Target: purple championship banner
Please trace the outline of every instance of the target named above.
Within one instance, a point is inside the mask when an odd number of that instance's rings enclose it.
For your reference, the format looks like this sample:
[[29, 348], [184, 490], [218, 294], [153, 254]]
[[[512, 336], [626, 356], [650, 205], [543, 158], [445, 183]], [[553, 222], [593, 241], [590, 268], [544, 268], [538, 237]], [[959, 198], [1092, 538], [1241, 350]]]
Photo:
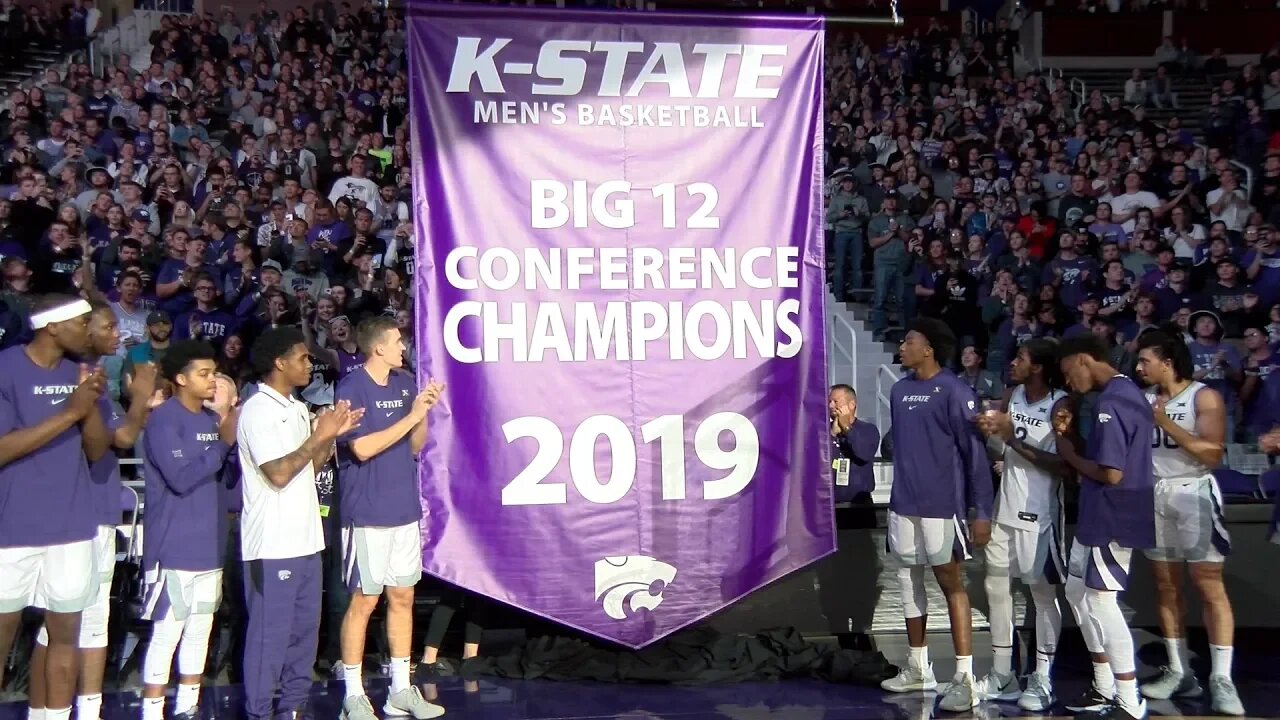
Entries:
[[821, 185], [823, 20], [817, 18], [572, 12], [441, 4], [410, 10], [408, 51], [414, 124], [419, 374], [447, 383], [443, 402], [430, 416], [430, 438], [421, 463], [425, 571], [473, 591], [634, 649], [646, 645], [835, 550], [828, 432]]

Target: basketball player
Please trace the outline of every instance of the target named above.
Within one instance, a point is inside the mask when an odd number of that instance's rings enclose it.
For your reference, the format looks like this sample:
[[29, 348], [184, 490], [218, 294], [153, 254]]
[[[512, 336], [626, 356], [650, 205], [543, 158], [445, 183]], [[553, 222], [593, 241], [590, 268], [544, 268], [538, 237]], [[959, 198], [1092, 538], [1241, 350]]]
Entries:
[[432, 382], [420, 393], [413, 378], [403, 370], [404, 345], [394, 318], [379, 316], [362, 321], [355, 335], [365, 363], [338, 381], [336, 400], [367, 409], [364, 425], [339, 438], [340, 512], [345, 524], [343, 531], [344, 568], [351, 597], [342, 625], [342, 654], [346, 694], [341, 715], [344, 720], [376, 720], [377, 716], [363, 688], [362, 670], [368, 621], [382, 594], [387, 596], [386, 634], [390, 654], [391, 688], [383, 713], [394, 716], [410, 715], [420, 720], [444, 715], [444, 709], [427, 701], [410, 681], [410, 665], [414, 587], [421, 578], [422, 550], [419, 526], [422, 515], [415, 460], [427, 438], [427, 413], [439, 400], [442, 385]]
[[283, 327], [266, 330], [255, 343], [251, 357], [262, 379], [257, 392], [244, 403], [236, 437], [242, 474], [241, 534], [248, 619], [245, 647], [244, 676], [246, 715], [252, 720], [296, 715], [310, 693], [320, 623], [324, 541], [315, 476], [332, 455], [335, 439], [357, 427], [364, 410], [352, 410], [347, 402], [337, 402], [333, 410], [317, 417], [314, 430], [306, 404], [294, 397], [294, 392], [310, 383], [311, 363], [305, 339], [297, 328]]
[[76, 364], [66, 356], [90, 353], [89, 318], [92, 308], [86, 300], [56, 295], [42, 298], [33, 309], [30, 322], [35, 333], [30, 343], [0, 351], [0, 486], [5, 490], [0, 496], [0, 658], [7, 658], [23, 610], [30, 606], [44, 609], [48, 644], [44, 672], [44, 709], [31, 707], [31, 717], [69, 720], [77, 685], [79, 629], [82, 611], [92, 603], [98, 580], [94, 549], [100, 513], [93, 506], [94, 497], [88, 463], [98, 461], [108, 450], [110, 439], [97, 404], [107, 385], [104, 372]]
[[164, 697], [175, 652], [178, 657], [179, 682], [172, 717], [195, 720], [214, 615], [220, 603], [228, 524], [219, 486], [223, 467], [236, 441], [238, 411], [230, 407], [222, 408], [222, 416], [204, 405], [215, 398], [216, 368], [214, 349], [203, 341], [175, 341], [161, 360], [162, 375], [171, 384], [172, 396], [153, 411], [143, 440], [147, 506], [144, 521], [143, 567], [147, 588], [143, 618], [153, 621], [153, 629], [143, 666], [142, 720], [164, 720]]
[[[986, 581], [994, 660], [993, 671], [978, 685], [985, 699], [1017, 701], [1020, 707], [1031, 712], [1044, 711], [1055, 703], [1050, 675], [1062, 618], [1056, 591], [1066, 578], [1062, 535], [1064, 526], [1061, 479], [1065, 467], [1055, 452], [1055, 441], [1051, 420], [1056, 412], [1067, 407], [1067, 394], [1057, 388], [1057, 347], [1053, 341], [1038, 338], [1022, 345], [1010, 366], [1010, 378], [1018, 386], [1006, 393], [1005, 412], [988, 412], [977, 417], [978, 428], [988, 437], [999, 437], [1004, 442], [1002, 479], [997, 497], [991, 540], [986, 549]], [[1036, 669], [1022, 692], [1012, 668], [1014, 629], [1011, 577], [1027, 583], [1035, 604], [1036, 642]]]
[[1093, 660], [1094, 681], [1082, 697], [1066, 704], [1071, 711], [1095, 714], [1106, 720], [1136, 720], [1147, 716], [1146, 702], [1138, 695], [1133, 639], [1118, 603], [1118, 593], [1127, 589], [1133, 550], [1154, 547], [1155, 539], [1151, 439], [1154, 426], [1150, 407], [1138, 386], [1108, 363], [1109, 350], [1102, 339], [1090, 334], [1063, 340], [1059, 348], [1060, 368], [1070, 390], [1082, 395], [1097, 389], [1096, 420], [1082, 454], [1078, 449], [1072, 410], [1058, 409], [1053, 417], [1057, 454], [1080, 476], [1079, 518], [1068, 564], [1067, 597]]
[[1220, 393], [1193, 379], [1194, 362], [1186, 343], [1163, 332], [1151, 332], [1138, 339], [1138, 374], [1149, 386], [1146, 395], [1152, 407], [1156, 427], [1151, 445], [1155, 471], [1156, 547], [1146, 552], [1157, 584], [1159, 620], [1170, 660], [1158, 678], [1141, 686], [1142, 695], [1154, 699], [1201, 696], [1202, 689], [1190, 669], [1183, 618], [1186, 610], [1181, 595], [1184, 562], [1203, 603], [1211, 655], [1210, 695], [1213, 712], [1228, 715], [1244, 715], [1244, 709], [1231, 677], [1234, 618], [1223, 580], [1223, 565], [1230, 548], [1220, 493], [1211, 470], [1221, 464], [1225, 450], [1226, 406]]
[[[116, 560], [116, 527], [122, 519], [121, 498], [122, 488], [117, 454], [109, 451], [89, 466], [94, 508], [98, 514], [97, 534], [94, 540], [94, 556], [98, 579], [92, 602], [82, 613], [79, 638], [80, 657], [79, 690], [75, 702], [77, 719], [99, 720], [101, 713], [103, 679], [106, 667], [111, 588]], [[114, 447], [124, 449], [133, 447], [149, 414], [151, 397], [156, 385], [156, 366], [148, 363], [135, 366], [134, 380], [129, 386], [130, 408], [126, 415], [105, 392], [98, 400], [98, 407]], [[91, 303], [92, 309], [89, 322], [90, 350], [81, 360], [89, 365], [97, 365], [102, 358], [112, 356], [119, 349], [120, 337], [116, 316], [108, 304]], [[42, 626], [31, 659], [31, 683], [28, 692], [30, 708], [42, 711], [46, 701], [44, 675], [47, 658], [48, 632]]]
[[909, 646], [908, 664], [898, 675], [883, 682], [881, 688], [893, 692], [930, 690], [938, 686], [927, 655], [926, 632], [927, 603], [924, 584], [924, 568], [930, 565], [947, 601], [957, 662], [956, 676], [941, 700], [941, 709], [965, 713], [980, 702], [972, 671], [971, 609], [959, 564], [969, 557], [966, 523], [971, 508], [975, 514], [972, 542], [985, 546], [991, 532], [992, 480], [982, 437], [973, 424], [977, 400], [971, 388], [944, 367], [955, 351], [956, 340], [947, 324], [932, 318], [920, 318], [911, 328], [900, 347], [902, 366], [911, 372], [892, 386], [891, 402], [894, 475], [887, 534], [890, 553], [898, 559]]

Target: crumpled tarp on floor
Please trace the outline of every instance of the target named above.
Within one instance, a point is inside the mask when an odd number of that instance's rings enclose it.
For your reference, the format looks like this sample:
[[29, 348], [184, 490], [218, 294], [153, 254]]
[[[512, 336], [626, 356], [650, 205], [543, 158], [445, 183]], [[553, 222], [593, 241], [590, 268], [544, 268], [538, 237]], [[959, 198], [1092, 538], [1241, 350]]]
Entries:
[[631, 683], [708, 684], [798, 678], [817, 678], [837, 683], [877, 686], [883, 679], [894, 676], [898, 670], [879, 653], [845, 649], [808, 642], [794, 629], [773, 629], [750, 634], [727, 635], [710, 628], [695, 628], [678, 633], [640, 651], [595, 644], [578, 638], [547, 636], [532, 639], [503, 655], [468, 660], [462, 667], [463, 675], [490, 675], [504, 678]]

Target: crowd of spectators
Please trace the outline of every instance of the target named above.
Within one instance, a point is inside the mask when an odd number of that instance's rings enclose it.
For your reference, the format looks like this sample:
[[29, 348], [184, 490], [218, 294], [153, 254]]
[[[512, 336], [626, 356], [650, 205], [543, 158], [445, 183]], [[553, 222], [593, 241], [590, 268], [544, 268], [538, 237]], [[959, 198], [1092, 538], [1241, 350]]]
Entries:
[[[1280, 51], [1273, 50], [1242, 70], [1199, 82], [1215, 82], [1208, 108], [1186, 108], [1205, 115], [1204, 138], [1196, 138], [1175, 115], [1164, 126], [1147, 118], [1147, 105], [1160, 104], [1160, 92], [1134, 105], [1094, 92], [1088, 98], [1074, 98], [1066, 82], [1033, 72], [1019, 76], [1015, 63], [1016, 36], [1003, 21], [979, 33], [952, 33], [935, 21], [926, 32], [892, 35], [878, 48], [853, 35], [836, 35], [828, 46], [826, 89], [827, 216], [832, 292], [840, 300], [869, 300], [876, 339], [887, 340], [918, 313], [944, 318], [964, 338], [963, 372], [983, 399], [999, 399], [1003, 376], [1018, 346], [1032, 338], [1094, 333], [1112, 344], [1119, 367], [1131, 368], [1137, 335], [1168, 320], [1180, 324], [1195, 356], [1197, 376], [1226, 395], [1241, 439], [1253, 437], [1273, 420], [1263, 412], [1263, 381], [1280, 362], [1280, 178], [1280, 124], [1268, 103], [1280, 93]], [[1174, 52], [1164, 73], [1186, 71]], [[1252, 188], [1245, 188], [1246, 166], [1254, 172]], [[1280, 401], [1280, 372], [1274, 394]]]
[[167, 15], [150, 39], [150, 66], [137, 73], [126, 55], [96, 76], [86, 64], [73, 65], [63, 77], [51, 70], [31, 90], [13, 92], [0, 118], [5, 163], [0, 168], [0, 266], [3, 270], [0, 346], [22, 342], [32, 295], [52, 292], [77, 293], [110, 301], [119, 321], [124, 347], [107, 365], [116, 399], [125, 398], [132, 365], [159, 357], [172, 340], [194, 336], [217, 346], [222, 370], [242, 384], [247, 378], [246, 349], [264, 328], [289, 324], [302, 326], [318, 360], [307, 398], [322, 404], [340, 374], [359, 365], [352, 328], [365, 316], [387, 314], [412, 331], [414, 262], [409, 207], [409, 156], [405, 124], [408, 102], [403, 18], [378, 6], [322, 3], [278, 14], [262, 4], [253, 18]]
[[[318, 362], [307, 398], [322, 403], [340, 374], [360, 364], [351, 327], [366, 315], [387, 314], [412, 331], [414, 274], [403, 16], [379, 5], [321, 2], [280, 14], [261, 3], [253, 16], [170, 15], [151, 36], [147, 69], [123, 55], [97, 76], [83, 63], [10, 95], [0, 115], [0, 347], [23, 341], [32, 294], [68, 291], [111, 301], [122, 329], [123, 349], [108, 365], [112, 393], [125, 400], [132, 365], [159, 357], [172, 339], [198, 336], [217, 345], [222, 370], [240, 382], [248, 380], [246, 350], [264, 328], [293, 323], [304, 328]], [[874, 332], [886, 338], [893, 310], [901, 327], [917, 312], [946, 317], [975, 350], [970, 356], [999, 376], [1018, 344], [1036, 336], [1102, 333], [1123, 353], [1143, 329], [1170, 318], [1186, 324], [1194, 311], [1213, 311], [1187, 330], [1196, 337], [1197, 370], [1246, 404], [1258, 394], [1245, 375], [1265, 376], [1277, 360], [1213, 338], [1247, 342], [1255, 329], [1280, 342], [1280, 51], [1274, 50], [1249, 67], [1214, 78], [1215, 90], [1201, 114], [1204, 138], [1194, 137], [1175, 117], [1160, 126], [1146, 117], [1146, 107], [1178, 104], [1170, 88], [1135, 76], [1134, 98], [1073, 97], [1064, 80], [1016, 72], [1017, 17], [954, 33], [935, 20], [924, 32], [893, 35], [874, 48], [855, 34], [832, 32], [826, 62], [828, 204], [833, 292], [842, 300], [869, 286]], [[1186, 72], [1191, 52], [1170, 42], [1155, 52], [1169, 56], [1155, 77]], [[1, 0], [6, 24], [39, 22], [42, 13]], [[68, 7], [61, 22], [86, 24], [91, 1]], [[1256, 171], [1250, 190], [1235, 159]]]

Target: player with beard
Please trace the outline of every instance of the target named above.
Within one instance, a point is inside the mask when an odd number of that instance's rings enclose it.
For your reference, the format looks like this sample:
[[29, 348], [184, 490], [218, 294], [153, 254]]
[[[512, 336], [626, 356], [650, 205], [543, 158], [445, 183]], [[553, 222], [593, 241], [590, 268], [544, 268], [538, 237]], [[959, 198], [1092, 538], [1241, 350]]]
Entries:
[[1133, 639], [1118, 602], [1118, 594], [1128, 588], [1132, 551], [1155, 546], [1154, 501], [1151, 444], [1154, 427], [1150, 405], [1137, 385], [1108, 363], [1109, 350], [1100, 337], [1086, 335], [1064, 340], [1059, 347], [1059, 366], [1069, 388], [1078, 395], [1099, 391], [1095, 404], [1096, 421], [1081, 453], [1072, 410], [1058, 409], [1053, 418], [1058, 455], [1078, 474], [1081, 485], [1077, 528], [1068, 563], [1067, 597], [1093, 661], [1093, 685], [1079, 698], [1065, 705], [1072, 712], [1096, 714], [1104, 720], [1133, 720], [1147, 716], [1147, 705], [1138, 695]]
[[[970, 603], [960, 566], [969, 556], [969, 542], [985, 546], [991, 534], [992, 480], [982, 436], [974, 426], [976, 399], [972, 390], [945, 366], [955, 353], [956, 339], [947, 325], [933, 318], [921, 318], [912, 326], [900, 347], [902, 365], [911, 373], [894, 384], [891, 393], [892, 443], [894, 450], [894, 477], [888, 521], [888, 547], [901, 564], [899, 573], [909, 645], [908, 665], [880, 686], [890, 692], [910, 692], [934, 689], [937, 684], [927, 653], [926, 628], [927, 601], [924, 584], [924, 568], [930, 565], [947, 601], [957, 662], [955, 678], [944, 694], [939, 707], [950, 712], [967, 712], [980, 701], [972, 671], [972, 632]], [[971, 509], [976, 519], [966, 528]]]
[[[108, 655], [107, 648], [111, 590], [117, 551], [117, 527], [122, 517], [121, 500], [122, 486], [117, 455], [111, 451], [89, 465], [94, 508], [98, 514], [97, 534], [93, 542], [98, 580], [92, 602], [82, 613], [79, 640], [80, 655], [79, 690], [76, 699], [76, 716], [85, 720], [98, 720], [101, 713], [103, 680]], [[150, 364], [136, 366], [127, 414], [106, 393], [99, 398], [97, 408], [111, 437], [112, 446], [126, 450], [133, 447], [147, 419], [156, 383], [156, 367]], [[104, 358], [113, 356], [120, 347], [120, 334], [115, 313], [109, 304], [93, 302], [89, 322], [90, 350], [80, 360], [94, 366]], [[32, 653], [31, 686], [28, 691], [30, 707], [43, 710], [46, 702], [44, 675], [47, 659], [48, 631], [42, 626]]]
[[1213, 712], [1228, 715], [1244, 715], [1244, 709], [1231, 677], [1234, 625], [1232, 608], [1223, 579], [1224, 561], [1230, 549], [1220, 490], [1211, 471], [1221, 464], [1225, 451], [1226, 405], [1220, 393], [1192, 379], [1196, 367], [1190, 351], [1182, 339], [1164, 332], [1151, 332], [1138, 339], [1138, 375], [1149, 387], [1145, 394], [1152, 407], [1155, 429], [1151, 444], [1156, 481], [1155, 490], [1156, 546], [1145, 553], [1151, 562], [1158, 595], [1158, 616], [1170, 661], [1158, 678], [1141, 686], [1143, 696], [1154, 699], [1201, 696], [1202, 690], [1190, 668], [1184, 623], [1185, 605], [1181, 592], [1184, 563], [1203, 604], [1211, 657], [1210, 696]]
[[67, 356], [84, 356], [90, 352], [89, 319], [92, 309], [87, 300], [57, 295], [44, 298], [35, 305], [30, 320], [34, 335], [30, 343], [0, 352], [0, 479], [0, 611], [0, 658], [7, 658], [24, 609], [30, 606], [44, 609], [48, 643], [44, 673], [45, 709], [31, 708], [31, 717], [58, 720], [70, 719], [77, 684], [79, 631], [82, 611], [92, 604], [98, 581], [94, 543], [101, 514], [93, 505], [95, 497], [88, 466], [109, 451], [110, 438], [97, 404], [107, 385], [104, 372], [74, 362]]
[[156, 408], [147, 424], [143, 450], [147, 504], [143, 565], [147, 586], [144, 617], [153, 622], [152, 636], [143, 666], [142, 720], [162, 720], [164, 699], [175, 651], [181, 676], [172, 717], [190, 719], [198, 717], [199, 694], [214, 615], [220, 603], [228, 524], [221, 485], [224, 465], [236, 441], [238, 411], [226, 406], [220, 414], [205, 406], [216, 397], [216, 356], [209, 344], [191, 340], [174, 342], [161, 363], [163, 376], [172, 386], [172, 396]]
[[[1031, 712], [1044, 711], [1055, 703], [1050, 676], [1062, 619], [1056, 591], [1065, 580], [1063, 507], [1061, 478], [1066, 468], [1055, 452], [1055, 440], [1051, 420], [1055, 413], [1067, 407], [1068, 401], [1057, 380], [1057, 346], [1052, 340], [1036, 339], [1022, 345], [1010, 366], [1010, 378], [1017, 386], [1006, 394], [1003, 412], [987, 412], [977, 418], [978, 428], [988, 437], [998, 437], [1004, 442], [1002, 478], [997, 498], [991, 540], [986, 550], [987, 583], [994, 662], [993, 670], [978, 687], [986, 699], [1017, 701], [1020, 707]], [[1026, 691], [1022, 691], [1013, 670], [1014, 610], [1010, 578], [1027, 583], [1035, 603], [1036, 669], [1028, 678]]]

